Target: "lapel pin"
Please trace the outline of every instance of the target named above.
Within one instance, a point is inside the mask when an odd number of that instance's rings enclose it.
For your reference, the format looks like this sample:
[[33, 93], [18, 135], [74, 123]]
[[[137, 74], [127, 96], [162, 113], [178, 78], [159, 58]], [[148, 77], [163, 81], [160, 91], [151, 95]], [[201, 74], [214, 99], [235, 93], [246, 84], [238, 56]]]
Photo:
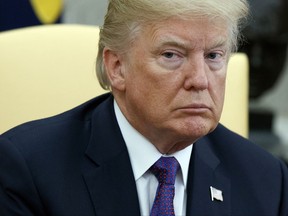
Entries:
[[211, 186], [210, 187], [211, 197], [212, 201], [219, 201], [223, 202], [223, 196], [222, 191], [215, 188]]

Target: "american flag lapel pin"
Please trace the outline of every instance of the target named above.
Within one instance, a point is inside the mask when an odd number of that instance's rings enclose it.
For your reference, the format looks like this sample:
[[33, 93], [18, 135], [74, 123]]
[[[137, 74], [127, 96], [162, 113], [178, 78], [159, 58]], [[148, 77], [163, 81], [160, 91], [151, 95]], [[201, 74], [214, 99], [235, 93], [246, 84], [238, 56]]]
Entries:
[[223, 196], [222, 191], [215, 188], [211, 186], [210, 185], [210, 189], [211, 197], [212, 201], [218, 201], [223, 202]]

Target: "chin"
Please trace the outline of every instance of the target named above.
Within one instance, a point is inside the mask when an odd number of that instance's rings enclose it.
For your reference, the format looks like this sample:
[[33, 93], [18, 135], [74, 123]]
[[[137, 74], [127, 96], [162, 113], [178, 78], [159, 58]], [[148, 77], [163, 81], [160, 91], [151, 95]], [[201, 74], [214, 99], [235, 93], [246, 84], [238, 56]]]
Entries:
[[197, 137], [197, 139], [198, 139], [208, 134], [214, 130], [216, 128], [217, 124], [209, 122], [210, 123], [204, 122], [194, 122], [191, 124], [189, 124], [185, 126], [181, 129], [178, 131], [184, 135], [182, 136], [193, 137], [193, 138]]

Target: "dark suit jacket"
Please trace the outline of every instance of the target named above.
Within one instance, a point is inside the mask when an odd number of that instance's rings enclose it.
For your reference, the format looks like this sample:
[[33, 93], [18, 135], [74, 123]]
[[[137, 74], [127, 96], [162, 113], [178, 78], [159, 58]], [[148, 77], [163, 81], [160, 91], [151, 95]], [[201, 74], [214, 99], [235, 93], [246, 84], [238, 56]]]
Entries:
[[[7, 216], [21, 215], [26, 216], [101, 216], [140, 215], [140, 210], [135, 182], [127, 150], [115, 117], [113, 106], [113, 97], [107, 94], [101, 96], [58, 116], [28, 123], [11, 130], [0, 136], [0, 216]], [[220, 216], [225, 215], [240, 216], [288, 216], [288, 205], [287, 170], [282, 163], [248, 141], [219, 125], [214, 132], [196, 142], [194, 146], [190, 164], [187, 191], [187, 216]], [[211, 200], [210, 187], [211, 186], [223, 191], [223, 202]]]

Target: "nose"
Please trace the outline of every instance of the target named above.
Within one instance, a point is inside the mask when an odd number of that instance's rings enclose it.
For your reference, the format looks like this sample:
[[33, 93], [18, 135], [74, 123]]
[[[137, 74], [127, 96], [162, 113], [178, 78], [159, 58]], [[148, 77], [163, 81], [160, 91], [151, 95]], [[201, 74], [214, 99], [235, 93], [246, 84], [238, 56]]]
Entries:
[[208, 83], [207, 71], [207, 67], [205, 63], [205, 59], [197, 58], [198, 59], [190, 60], [189, 65], [186, 70], [185, 73], [184, 89], [189, 90], [193, 89], [199, 91], [204, 90], [208, 88]]

